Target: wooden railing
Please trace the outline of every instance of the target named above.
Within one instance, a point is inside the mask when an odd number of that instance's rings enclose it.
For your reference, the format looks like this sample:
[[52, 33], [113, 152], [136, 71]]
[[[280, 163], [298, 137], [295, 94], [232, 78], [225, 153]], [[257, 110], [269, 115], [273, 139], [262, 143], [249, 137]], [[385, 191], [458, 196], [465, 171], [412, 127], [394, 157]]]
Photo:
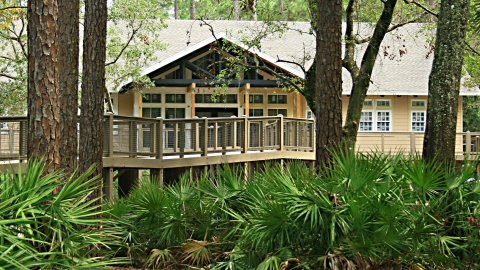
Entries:
[[[269, 117], [232, 117], [224, 118], [156, 119], [122, 116], [110, 114], [105, 116], [104, 129], [104, 157], [149, 157], [158, 159], [179, 158], [189, 155], [207, 156], [214, 154], [223, 155], [240, 153], [278, 151], [315, 152], [315, 136], [313, 120], [289, 118], [281, 116]], [[357, 151], [367, 152], [377, 149], [386, 153], [421, 153], [423, 142], [424, 133], [410, 132], [359, 132], [357, 139]], [[27, 139], [27, 118], [23, 116], [0, 117], [0, 160], [19, 160], [26, 159]], [[456, 151], [457, 159], [480, 156], [480, 132], [461, 132], [456, 134]]]
[[[166, 158], [183, 157], [187, 155], [207, 156], [216, 153], [225, 155], [229, 152], [246, 153], [254, 151], [260, 152], [277, 151], [314, 152], [314, 120], [287, 118], [282, 116], [268, 117], [239, 117], [217, 118], [167, 119], [158, 118], [156, 119], [122, 116], [110, 114], [105, 116], [104, 129], [104, 157], [138, 157], [142, 156], [160, 159]], [[17, 159], [26, 159], [26, 117], [0, 117], [0, 123], [7, 123], [2, 125], [0, 141], [0, 159], [6, 160]]]

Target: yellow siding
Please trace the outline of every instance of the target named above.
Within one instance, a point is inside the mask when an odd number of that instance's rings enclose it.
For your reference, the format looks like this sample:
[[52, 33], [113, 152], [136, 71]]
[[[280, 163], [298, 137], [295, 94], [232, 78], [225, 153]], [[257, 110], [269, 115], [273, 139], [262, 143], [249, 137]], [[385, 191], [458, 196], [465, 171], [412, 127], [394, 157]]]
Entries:
[[118, 115], [132, 116], [133, 115], [134, 99], [134, 94], [133, 90], [123, 94], [118, 94]]

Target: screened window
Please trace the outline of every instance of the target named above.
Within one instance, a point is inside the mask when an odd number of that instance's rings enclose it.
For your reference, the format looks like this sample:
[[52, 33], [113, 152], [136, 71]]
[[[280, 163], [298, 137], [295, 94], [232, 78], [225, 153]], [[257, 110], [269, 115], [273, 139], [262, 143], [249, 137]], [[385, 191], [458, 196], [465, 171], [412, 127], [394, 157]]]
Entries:
[[426, 121], [426, 112], [424, 111], [415, 111], [411, 112], [411, 117], [412, 131], [417, 132], [423, 132], [425, 131]]
[[166, 103], [185, 103], [185, 94], [166, 94]]
[[287, 116], [287, 109], [268, 109], [268, 116], [276, 116], [282, 114], [280, 115]]
[[263, 109], [249, 109], [249, 116], [264, 116], [264, 112]]
[[268, 95], [268, 104], [287, 104], [287, 95]]
[[360, 120], [359, 131], [373, 131], [373, 112], [371, 111], [362, 111], [361, 114]]
[[376, 121], [377, 131], [383, 132], [387, 131], [391, 131], [391, 118], [390, 111], [377, 111], [377, 117]]

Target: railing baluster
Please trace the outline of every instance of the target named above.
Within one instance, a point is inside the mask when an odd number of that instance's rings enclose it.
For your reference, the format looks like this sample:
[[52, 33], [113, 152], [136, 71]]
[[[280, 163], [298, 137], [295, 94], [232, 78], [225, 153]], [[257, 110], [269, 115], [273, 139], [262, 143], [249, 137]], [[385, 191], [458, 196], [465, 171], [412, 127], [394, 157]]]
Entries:
[[163, 126], [163, 119], [164, 118], [160, 117], [155, 118], [159, 121], [157, 121], [156, 136], [155, 144], [156, 148], [156, 158], [159, 159], [163, 159], [163, 150], [164, 148], [163, 143], [164, 145], [163, 134], [164, 129]]
[[204, 121], [203, 122], [203, 151], [202, 156], [208, 156], [208, 123], [208, 119], [207, 117], [203, 117]]

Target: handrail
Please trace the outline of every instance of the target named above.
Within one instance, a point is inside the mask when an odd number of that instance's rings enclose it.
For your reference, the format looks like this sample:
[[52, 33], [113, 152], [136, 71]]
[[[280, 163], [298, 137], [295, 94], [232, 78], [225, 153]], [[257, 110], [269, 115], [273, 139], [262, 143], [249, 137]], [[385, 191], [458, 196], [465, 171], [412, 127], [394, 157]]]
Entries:
[[[245, 153], [277, 151], [315, 152], [315, 130], [314, 121], [310, 119], [300, 119], [280, 116], [199, 118], [179, 119], [147, 118], [106, 114], [104, 128], [104, 157], [151, 157], [158, 159], [192, 156], [225, 155], [233, 153]], [[385, 152], [421, 153], [424, 134], [417, 132], [358, 132], [356, 150], [366, 152], [378, 149]], [[0, 160], [26, 159], [27, 139], [27, 116], [2, 116], [0, 120]], [[457, 158], [465, 158], [480, 155], [480, 132], [457, 132], [456, 137], [456, 151]]]

